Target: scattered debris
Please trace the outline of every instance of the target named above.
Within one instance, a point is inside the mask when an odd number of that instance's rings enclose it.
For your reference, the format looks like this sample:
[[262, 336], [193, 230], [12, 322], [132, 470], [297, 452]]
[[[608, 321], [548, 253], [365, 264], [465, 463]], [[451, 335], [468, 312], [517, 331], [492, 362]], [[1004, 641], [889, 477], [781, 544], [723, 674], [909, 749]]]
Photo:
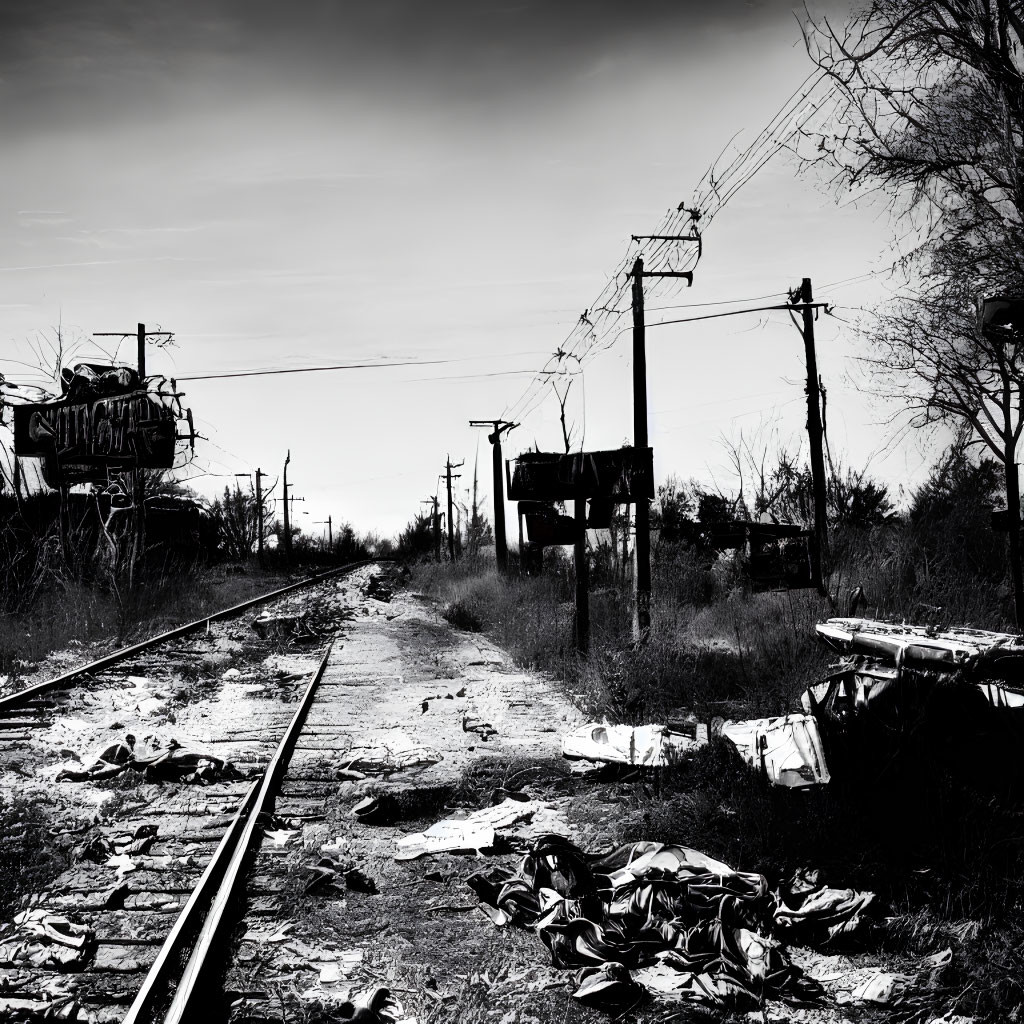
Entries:
[[821, 641], [844, 656], [829, 676], [802, 694], [803, 709], [816, 717], [833, 771], [862, 779], [865, 770], [894, 775], [915, 764], [937, 759], [962, 776], [983, 786], [998, 778], [1000, 785], [1024, 784], [1024, 777], [1015, 750], [1024, 734], [1024, 637], [959, 627], [925, 627], [863, 619], [831, 619], [815, 627]]
[[681, 757], [707, 743], [708, 731], [706, 726], [697, 726], [693, 735], [655, 724], [634, 727], [604, 723], [588, 723], [565, 736], [562, 741], [562, 755], [569, 759], [653, 767], [662, 767], [677, 763]]
[[353, 815], [361, 822], [365, 824], [386, 824], [392, 821], [396, 812], [396, 801], [392, 795], [384, 793], [373, 796], [368, 796], [358, 802], [352, 809]]
[[910, 964], [911, 971], [892, 972], [876, 966], [856, 968], [843, 963], [832, 969], [826, 962], [821, 969], [808, 968], [814, 978], [824, 986], [828, 994], [838, 1005], [903, 1007], [911, 1010], [920, 996], [934, 990], [940, 973], [952, 962], [952, 950], [947, 948]]
[[798, 788], [829, 783], [830, 777], [815, 718], [808, 714], [794, 714], [786, 717], [738, 722], [726, 721], [721, 726], [721, 735], [733, 743], [743, 759], [753, 766], [761, 769], [772, 784], [790, 788]]
[[473, 851], [480, 855], [481, 851], [494, 846], [497, 832], [529, 818], [545, 805], [537, 801], [507, 798], [497, 805], [473, 812], [457, 812], [431, 826], [423, 832], [404, 836], [395, 841], [399, 851], [395, 854], [395, 860], [409, 860], [442, 852]]
[[798, 933], [803, 942], [824, 943], [844, 935], [853, 933], [860, 927], [863, 913], [874, 900], [874, 893], [848, 889], [837, 889], [826, 887], [820, 871], [804, 869], [797, 872], [779, 892], [773, 921], [782, 937], [790, 933]]
[[[823, 989], [792, 963], [775, 939], [756, 930], [771, 920], [776, 901], [762, 875], [737, 871], [694, 850], [652, 842], [629, 843], [604, 856], [589, 856], [562, 836], [544, 835], [535, 840], [516, 873], [494, 866], [471, 875], [467, 882], [481, 900], [481, 907], [496, 924], [511, 923], [534, 929], [550, 949], [554, 965], [563, 969], [606, 967], [600, 974], [585, 974], [580, 980], [584, 1000], [614, 1009], [635, 993], [630, 981], [661, 997], [741, 1010], [757, 1009], [766, 997], [803, 1001], [820, 997]], [[836, 920], [856, 921], [871, 894], [858, 894], [849, 906], [835, 908]], [[787, 921], [787, 934], [804, 935], [802, 922]]]
[[291, 638], [303, 631], [304, 625], [302, 617], [294, 615], [262, 615], [253, 620], [251, 624], [253, 629], [262, 640], [277, 640]]
[[62, 971], [83, 970], [93, 956], [96, 948], [95, 932], [90, 925], [76, 922], [42, 909], [19, 912], [11, 924], [0, 926], [0, 965], [15, 967], [22, 964], [35, 967], [52, 966]]
[[316, 864], [308, 869], [313, 872], [313, 876], [305, 885], [303, 891], [307, 895], [325, 891], [334, 887], [340, 878], [348, 890], [376, 896], [378, 890], [374, 880], [361, 871], [352, 860], [324, 856]]
[[147, 854], [158, 836], [158, 826], [151, 824], [142, 824], [130, 835], [122, 835], [113, 837], [95, 836], [88, 842], [71, 850], [73, 859], [79, 861], [91, 861], [95, 863], [104, 863], [111, 857], [117, 854]]
[[497, 734], [498, 730], [491, 724], [467, 712], [463, 714], [462, 725], [463, 732], [471, 732], [480, 736], [482, 740], [486, 742], [492, 737]]
[[367, 597], [375, 599], [386, 603], [391, 601], [394, 593], [394, 586], [381, 574], [377, 573], [369, 576], [361, 589], [363, 594]]
[[393, 730], [377, 744], [353, 747], [344, 754], [335, 772], [340, 777], [359, 779], [367, 775], [384, 774], [415, 768], [429, 767], [444, 760], [441, 754], [416, 742], [400, 730]]
[[146, 782], [167, 781], [207, 783], [224, 779], [241, 778], [240, 773], [228, 762], [213, 755], [187, 749], [173, 737], [149, 753], [139, 754], [134, 735], [128, 734], [123, 740], [104, 748], [89, 766], [81, 770], [63, 769], [55, 777], [56, 781], [94, 781], [110, 778], [128, 770], [145, 773]]

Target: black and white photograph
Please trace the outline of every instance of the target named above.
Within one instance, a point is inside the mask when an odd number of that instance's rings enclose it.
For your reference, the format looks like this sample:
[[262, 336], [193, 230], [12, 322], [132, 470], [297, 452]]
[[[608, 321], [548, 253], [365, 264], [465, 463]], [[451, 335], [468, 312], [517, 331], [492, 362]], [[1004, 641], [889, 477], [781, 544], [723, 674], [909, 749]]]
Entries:
[[1020, 464], [1024, 446], [1024, 0], [375, 0], [0, 0], [0, 1024], [875, 1024], [998, 1024], [1024, 1019], [1024, 566]]

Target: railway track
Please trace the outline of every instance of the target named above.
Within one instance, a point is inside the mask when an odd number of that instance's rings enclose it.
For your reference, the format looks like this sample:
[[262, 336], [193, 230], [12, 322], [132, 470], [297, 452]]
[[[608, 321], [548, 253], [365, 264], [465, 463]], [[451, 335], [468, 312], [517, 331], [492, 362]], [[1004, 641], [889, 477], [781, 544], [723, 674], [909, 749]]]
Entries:
[[[366, 600], [359, 588], [380, 575], [369, 563], [358, 563], [299, 582], [176, 629], [0, 699], [0, 808], [7, 810], [0, 851], [9, 861], [12, 849], [65, 869], [24, 895], [0, 931], [0, 1022], [213, 1020], [211, 997], [222, 981], [216, 967], [233, 920], [227, 913], [265, 830], [318, 817], [307, 801], [288, 819], [273, 818], [276, 794], [329, 660], [336, 628]], [[258, 607], [265, 612], [261, 638], [241, 615]], [[317, 743], [329, 742], [330, 722], [317, 729]]]

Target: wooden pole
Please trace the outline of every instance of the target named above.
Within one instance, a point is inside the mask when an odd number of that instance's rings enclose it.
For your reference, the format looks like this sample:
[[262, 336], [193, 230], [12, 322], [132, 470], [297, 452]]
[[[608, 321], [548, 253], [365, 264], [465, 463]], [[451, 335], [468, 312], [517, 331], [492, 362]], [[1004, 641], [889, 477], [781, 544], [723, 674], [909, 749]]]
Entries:
[[446, 462], [447, 509], [448, 543], [449, 560], [455, 561], [453, 504], [452, 493], [452, 466], [449, 455]]
[[433, 509], [432, 522], [434, 545], [435, 559], [439, 564], [442, 560], [441, 541], [441, 514], [439, 508], [439, 500], [436, 494], [433, 497]]
[[501, 433], [513, 430], [517, 425], [500, 419], [488, 420], [470, 420], [470, 427], [484, 427], [493, 426], [493, 431], [487, 436], [492, 446], [493, 485], [494, 507], [494, 531], [496, 555], [496, 566], [500, 574], [508, 574], [508, 554], [506, 530], [505, 499], [505, 489], [503, 475], [503, 461], [501, 443]]
[[290, 526], [289, 503], [287, 473], [287, 468], [290, 461], [290, 450], [288, 450], [283, 471], [283, 500], [284, 510], [283, 514], [284, 530], [284, 545], [286, 558], [290, 561], [292, 553]]
[[462, 463], [452, 465], [449, 454], [446, 461], [447, 498], [448, 520], [448, 547], [450, 560], [454, 561], [456, 557], [455, 544], [455, 523], [453, 509], [452, 480], [459, 478], [460, 474], [452, 474], [452, 469], [462, 465]]
[[501, 443], [502, 422], [495, 420], [494, 431], [490, 436], [492, 444], [493, 487], [494, 493], [494, 530], [497, 570], [503, 575], [508, 573], [508, 556], [506, 530], [502, 448]]
[[804, 307], [802, 311], [803, 332], [807, 373], [806, 391], [807, 399], [807, 429], [809, 441], [814, 505], [814, 541], [811, 552], [811, 565], [812, 581], [820, 592], [825, 593], [822, 564], [828, 553], [826, 480], [823, 450], [823, 431], [820, 407], [820, 391], [817, 367], [814, 334], [814, 311], [809, 306], [813, 302], [811, 278], [803, 278], [799, 297]]
[[145, 352], [146, 334], [146, 330], [144, 322], [137, 325], [137, 337], [138, 353], [137, 357], [138, 365], [138, 374], [143, 387], [145, 387], [146, 373], [146, 356]]
[[[634, 444], [637, 450], [648, 447], [646, 368], [643, 279], [644, 269], [642, 257], [637, 257], [632, 270], [633, 358]], [[636, 534], [634, 548], [636, 563], [636, 610], [635, 627], [638, 638], [643, 640], [650, 628], [651, 570], [650, 555], [649, 518], [650, 507], [648, 498], [636, 498], [635, 523]]]
[[574, 550], [575, 572], [575, 622], [574, 637], [576, 651], [583, 656], [587, 655], [589, 648], [590, 621], [589, 612], [589, 576], [586, 549], [586, 497], [575, 497], [574, 502], [574, 512], [576, 535]]

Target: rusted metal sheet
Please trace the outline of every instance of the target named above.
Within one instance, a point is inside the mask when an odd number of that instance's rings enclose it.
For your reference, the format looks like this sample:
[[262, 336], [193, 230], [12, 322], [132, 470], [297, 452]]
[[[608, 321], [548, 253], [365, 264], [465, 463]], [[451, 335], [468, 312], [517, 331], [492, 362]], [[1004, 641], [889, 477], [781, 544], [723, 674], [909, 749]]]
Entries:
[[524, 453], [507, 463], [514, 466], [508, 479], [508, 496], [510, 500], [566, 501], [578, 498], [596, 498], [622, 502], [631, 502], [655, 498], [652, 448], [627, 448], [613, 450], [564, 454], [537, 452]]
[[983, 333], [987, 336], [1004, 338], [1024, 332], [1024, 298], [1018, 296], [998, 295], [983, 299], [980, 305], [980, 320]]
[[553, 511], [549, 513], [530, 512], [525, 514], [528, 539], [530, 543], [545, 546], [570, 545], [575, 544], [579, 530], [573, 517], [560, 514]]

